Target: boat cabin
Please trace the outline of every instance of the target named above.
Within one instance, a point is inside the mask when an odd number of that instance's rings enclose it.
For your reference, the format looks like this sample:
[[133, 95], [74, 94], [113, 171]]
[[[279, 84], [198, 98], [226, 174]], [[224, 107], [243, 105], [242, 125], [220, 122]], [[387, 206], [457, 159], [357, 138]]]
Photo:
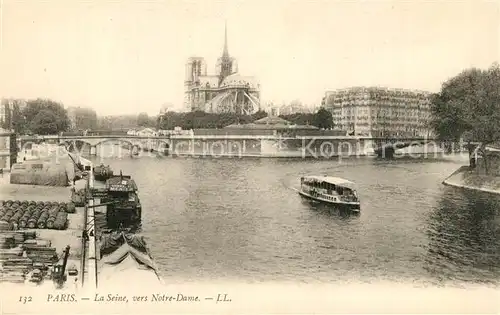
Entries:
[[107, 198], [111, 203], [107, 208], [107, 220], [108, 226], [115, 228], [122, 225], [126, 227], [141, 219], [142, 211], [139, 197], [137, 191], [137, 187], [135, 181], [129, 176], [120, 175], [109, 178], [106, 182]]

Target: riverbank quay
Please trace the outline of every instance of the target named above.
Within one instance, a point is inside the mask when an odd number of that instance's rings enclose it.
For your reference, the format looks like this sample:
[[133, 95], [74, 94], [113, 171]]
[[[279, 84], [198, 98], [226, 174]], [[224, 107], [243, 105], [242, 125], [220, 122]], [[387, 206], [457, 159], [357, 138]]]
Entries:
[[488, 193], [499, 194], [500, 196], [500, 177], [482, 174], [478, 174], [476, 171], [469, 166], [466, 165], [461, 167], [447, 178], [443, 182], [444, 185], [451, 186], [464, 189], [480, 191]]
[[[74, 288], [81, 287], [82, 260], [86, 259], [82, 239], [82, 232], [84, 228], [84, 213], [83, 208], [75, 207], [63, 216], [68, 218], [65, 229], [33, 228], [20, 228], [16, 231], [1, 231], [0, 235], [12, 233], [32, 233], [29, 235], [36, 235], [33, 241], [23, 240], [23, 244], [17, 244], [17, 247], [23, 249], [19, 253], [18, 264], [24, 264], [22, 277], [25, 281], [22, 283], [44, 287], [54, 288], [54, 284], [50, 279], [50, 271], [53, 265], [61, 261], [62, 254], [66, 246], [70, 246], [69, 254], [67, 262], [67, 271], [69, 268], [77, 270], [77, 276], [68, 276], [65, 286]], [[5, 174], [3, 178], [0, 178], [0, 197], [2, 200], [21, 201], [31, 202], [33, 205], [38, 204], [42, 204], [49, 208], [53, 207], [56, 203], [61, 204], [70, 205], [70, 187], [58, 187], [10, 184], [9, 174]], [[34, 270], [39, 268], [46, 269], [41, 271], [45, 275], [42, 281], [37, 283], [30, 282], [31, 274]], [[57, 259], [53, 259], [49, 257], [49, 253], [56, 255]], [[5, 267], [2, 273], [2, 277], [5, 273]], [[38, 243], [45, 243], [39, 246]]]

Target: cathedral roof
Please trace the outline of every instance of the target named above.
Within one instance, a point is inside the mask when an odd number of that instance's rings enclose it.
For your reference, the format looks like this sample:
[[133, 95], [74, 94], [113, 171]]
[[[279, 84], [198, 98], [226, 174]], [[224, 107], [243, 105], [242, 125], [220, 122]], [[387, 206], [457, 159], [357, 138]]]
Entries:
[[239, 86], [248, 84], [251, 88], [258, 88], [258, 83], [255, 77], [247, 76], [241, 76], [241, 75], [237, 73], [233, 73], [225, 78], [223, 82], [222, 81], [222, 86]]

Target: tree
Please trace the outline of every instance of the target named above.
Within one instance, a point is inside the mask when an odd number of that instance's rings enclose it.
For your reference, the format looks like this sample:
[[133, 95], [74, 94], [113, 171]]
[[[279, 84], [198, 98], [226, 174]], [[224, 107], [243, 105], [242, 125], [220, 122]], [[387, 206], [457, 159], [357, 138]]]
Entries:
[[141, 127], [145, 127], [150, 126], [150, 121], [149, 117], [147, 113], [143, 112], [144, 113], [140, 113], [137, 117], [137, 126]]
[[33, 133], [43, 135], [56, 134], [59, 130], [58, 121], [58, 117], [51, 111], [46, 109], [42, 109], [44, 110], [39, 111], [32, 121], [30, 123], [30, 129]]
[[12, 114], [12, 128], [16, 133], [21, 134], [25, 132], [26, 126], [26, 121], [24, 116], [20, 108], [20, 101], [18, 100], [14, 100]]
[[137, 121], [138, 115], [118, 115], [114, 116], [112, 115], [110, 116], [104, 116], [98, 118], [98, 129], [103, 130], [129, 129], [137, 127]]
[[500, 66], [495, 62], [488, 70], [482, 70], [473, 68], [464, 71], [444, 83], [440, 92], [433, 96], [432, 100], [431, 109], [433, 115], [431, 124], [440, 139], [459, 140], [466, 132], [469, 140], [480, 143], [479, 150], [484, 160], [486, 173], [488, 173], [488, 161], [485, 147], [490, 144], [500, 140]]
[[293, 113], [295, 114], [285, 115], [280, 115], [279, 117], [291, 122], [291, 123], [299, 125], [313, 125], [314, 123], [314, 114], [308, 113]]
[[253, 121], [261, 119], [267, 117], [268, 115], [265, 111], [261, 110], [258, 111], [251, 115]]
[[332, 114], [322, 107], [314, 116], [313, 126], [314, 125], [321, 129], [329, 129], [333, 128], [334, 124], [333, 123], [333, 119]]
[[251, 115], [240, 115], [233, 113], [208, 113], [201, 111], [196, 111], [185, 113], [178, 113], [170, 111], [159, 116], [157, 121], [159, 129], [171, 130], [175, 127], [180, 127], [184, 129], [204, 129], [223, 128], [232, 124], [246, 124], [267, 116], [267, 112], [259, 111]]
[[75, 123], [75, 129], [78, 130], [97, 129], [98, 124], [97, 117], [97, 113], [93, 110], [94, 109], [77, 107], [72, 109], [72, 115], [74, 115]]
[[[56, 119], [55, 123], [56, 127], [55, 133], [67, 130], [70, 124], [67, 113], [63, 105], [57, 102], [47, 99], [37, 99], [28, 101], [22, 113], [27, 124], [31, 128], [38, 125], [34, 122], [36, 117], [39, 122], [40, 117], [44, 118], [50, 111]], [[42, 110], [45, 114], [37, 118]], [[44, 129], [52, 129], [50, 128], [41, 128]], [[32, 132], [36, 132], [32, 129], [31, 130]]]

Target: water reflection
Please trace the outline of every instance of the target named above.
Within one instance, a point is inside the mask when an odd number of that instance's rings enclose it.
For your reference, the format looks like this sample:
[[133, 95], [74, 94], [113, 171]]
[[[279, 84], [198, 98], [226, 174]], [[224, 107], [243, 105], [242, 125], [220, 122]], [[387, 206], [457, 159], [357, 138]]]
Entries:
[[440, 282], [459, 281], [470, 282], [468, 281], [491, 283], [498, 283], [498, 280], [494, 280], [500, 269], [500, 227], [498, 223], [498, 212], [500, 208], [500, 198], [493, 195], [448, 188], [433, 211], [429, 213], [426, 231], [429, 241], [424, 269]]
[[313, 211], [316, 211], [322, 214], [340, 218], [343, 219], [348, 219], [352, 218], [359, 217], [360, 212], [354, 211], [348, 208], [344, 207], [340, 207], [310, 200], [306, 199], [307, 198], [302, 198], [302, 204], [308, 207]]

